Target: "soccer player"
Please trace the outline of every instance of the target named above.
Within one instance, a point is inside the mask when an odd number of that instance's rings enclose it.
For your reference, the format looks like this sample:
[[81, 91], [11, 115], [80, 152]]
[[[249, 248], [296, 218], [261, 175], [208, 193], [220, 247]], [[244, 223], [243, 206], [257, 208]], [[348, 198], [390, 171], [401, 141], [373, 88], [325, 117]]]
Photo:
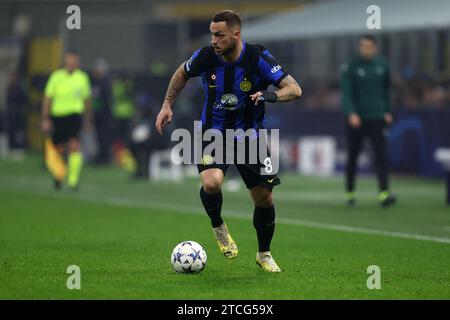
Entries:
[[[82, 154], [80, 150], [80, 134], [82, 127], [82, 116], [86, 108], [90, 111], [90, 103], [91, 89], [88, 75], [79, 68], [79, 54], [73, 51], [69, 51], [64, 56], [64, 67], [53, 72], [48, 81], [45, 88], [42, 112], [41, 126], [44, 133], [51, 136], [51, 141], [47, 141], [46, 146], [46, 153], [53, 153], [57, 156], [51, 157], [46, 156], [48, 168], [56, 166], [53, 162], [61, 162], [60, 167], [65, 165], [63, 158], [67, 147], [68, 158], [67, 165], [67, 184], [73, 190], [77, 190], [83, 161]], [[54, 187], [60, 190], [65, 174], [65, 167], [61, 170], [56, 170], [62, 173], [51, 170], [54, 177]]]
[[[181, 64], [171, 79], [164, 102], [156, 120], [156, 127], [161, 135], [164, 126], [173, 119], [172, 107], [177, 96], [190, 77], [202, 76], [206, 96], [201, 116], [202, 127], [204, 130], [212, 128], [224, 133], [226, 129], [256, 129], [264, 128], [265, 118], [265, 102], [289, 101], [301, 97], [301, 89], [292, 76], [288, 75], [265, 47], [246, 43], [241, 38], [241, 20], [238, 14], [229, 9], [215, 14], [210, 25], [211, 45], [197, 50], [188, 61]], [[268, 272], [280, 272], [281, 270], [270, 253], [270, 246], [275, 226], [275, 211], [272, 192], [274, 186], [281, 183], [277, 175], [263, 175], [260, 171], [263, 166], [261, 163], [253, 164], [237, 164], [235, 159], [235, 164], [248, 189], [255, 205], [253, 219], [253, 224], [256, 230], [259, 249], [256, 256], [256, 263]], [[209, 155], [204, 155], [202, 161], [198, 166], [202, 185], [200, 197], [207, 214], [210, 218], [215, 237], [222, 253], [229, 258], [238, 256], [238, 248], [221, 216], [222, 204], [221, 188], [228, 165], [215, 163]], [[266, 91], [270, 83], [280, 88], [275, 91]]]
[[357, 159], [361, 149], [364, 137], [368, 137], [374, 150], [375, 160], [375, 166], [379, 187], [379, 199], [381, 206], [386, 207], [393, 205], [396, 201], [396, 197], [389, 191], [387, 145], [387, 126], [391, 125], [393, 121], [389, 101], [389, 68], [384, 59], [377, 55], [378, 50], [376, 39], [371, 35], [361, 37], [359, 44], [359, 56], [342, 65], [342, 104], [346, 117], [346, 125], [348, 145], [348, 161], [346, 171], [347, 206], [352, 207], [356, 206], [355, 189], [355, 182], [357, 166]]

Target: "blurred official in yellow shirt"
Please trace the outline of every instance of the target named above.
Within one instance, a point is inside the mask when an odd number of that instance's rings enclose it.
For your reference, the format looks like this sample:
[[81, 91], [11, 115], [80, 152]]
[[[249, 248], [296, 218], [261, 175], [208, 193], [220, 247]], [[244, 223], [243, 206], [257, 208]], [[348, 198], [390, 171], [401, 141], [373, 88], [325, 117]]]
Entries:
[[[83, 121], [83, 114], [87, 111], [88, 116], [90, 113], [90, 105], [91, 89], [89, 77], [85, 72], [79, 69], [80, 59], [79, 54], [73, 51], [69, 51], [64, 56], [64, 67], [53, 72], [48, 81], [45, 88], [42, 110], [42, 130], [47, 135], [46, 144], [46, 159], [47, 165], [53, 176], [56, 189], [60, 189], [65, 178], [67, 178], [67, 183], [71, 189], [77, 190], [83, 162], [80, 143], [80, 137]], [[67, 151], [67, 171], [64, 156]], [[89, 115], [87, 120], [90, 121]]]

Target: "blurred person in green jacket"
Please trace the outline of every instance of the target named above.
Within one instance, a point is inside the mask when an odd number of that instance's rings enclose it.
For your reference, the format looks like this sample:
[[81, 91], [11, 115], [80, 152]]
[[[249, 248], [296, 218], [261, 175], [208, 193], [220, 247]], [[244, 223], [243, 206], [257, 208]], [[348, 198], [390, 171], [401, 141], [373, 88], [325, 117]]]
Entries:
[[359, 55], [348, 62], [343, 64], [341, 84], [342, 96], [342, 104], [346, 119], [347, 140], [348, 144], [346, 175], [347, 204], [350, 208], [356, 205], [355, 186], [358, 156], [362, 148], [364, 137], [368, 138], [374, 151], [375, 169], [378, 181], [379, 191], [378, 198], [381, 206], [386, 207], [393, 205], [396, 201], [396, 197], [389, 191], [387, 142], [388, 126], [392, 125], [393, 119], [390, 109], [389, 98], [390, 83], [389, 66], [383, 58], [377, 55], [378, 47], [376, 39], [371, 35], [361, 37], [359, 44]]

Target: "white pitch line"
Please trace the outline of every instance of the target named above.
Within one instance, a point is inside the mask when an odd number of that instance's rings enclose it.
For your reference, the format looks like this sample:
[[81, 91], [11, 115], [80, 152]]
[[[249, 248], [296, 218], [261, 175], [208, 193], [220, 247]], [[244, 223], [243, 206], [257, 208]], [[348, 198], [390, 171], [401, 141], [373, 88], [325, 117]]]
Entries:
[[418, 240], [425, 241], [429, 241], [433, 242], [440, 243], [450, 244], [450, 238], [438, 237], [424, 235], [418, 234], [413, 234], [391, 231], [358, 227], [349, 226], [345, 225], [333, 224], [294, 219], [286, 218], [278, 218], [276, 222], [282, 222], [286, 224], [297, 225], [321, 229], [331, 230], [354, 233], [358, 233], [391, 237], [398, 238]]
[[[347, 225], [333, 224], [306, 220], [278, 217], [277, 222], [282, 224], [293, 225], [336, 231], [386, 236], [391, 237], [427, 241], [450, 244], [450, 239], [443, 237], [437, 237], [418, 234], [413, 234], [375, 229], [350, 226]], [[190, 207], [167, 203], [152, 203], [135, 199], [128, 198], [107, 196], [90, 192], [89, 194], [85, 194], [81, 193], [72, 195], [77, 199], [97, 203], [103, 203], [111, 205], [116, 205], [124, 207], [141, 208], [149, 208], [174, 211], [182, 213], [204, 215], [202, 207]], [[36, 194], [48, 196], [56, 198], [61, 198], [60, 194], [56, 195], [53, 191], [36, 188], [32, 192]], [[233, 211], [227, 211], [227, 215], [230, 216], [247, 220], [252, 219], [248, 213]], [[24, 190], [19, 186], [30, 186], [30, 182], [28, 179], [26, 183], [17, 179], [14, 184], [20, 188], [14, 188], [11, 184], [1, 187], [8, 189], [15, 189]], [[74, 199], [70, 196], [64, 196], [68, 199]], [[98, 189], [94, 187], [90, 189]]]
[[[429, 236], [428, 235], [414, 234], [383, 230], [350, 226], [346, 225], [334, 224], [305, 220], [277, 217], [277, 223], [307, 227], [325, 230], [337, 231], [351, 233], [356, 233], [373, 235], [414, 240], [426, 241], [438, 243], [450, 244], [450, 238]], [[74, 197], [66, 196], [65, 199], [75, 199], [82, 200], [87, 202], [121, 206], [124, 207], [146, 209], [155, 209], [173, 211], [185, 214], [204, 215], [202, 207], [190, 207], [167, 203], [156, 203], [128, 198], [107, 196], [93, 193], [85, 194], [74, 194]], [[227, 211], [227, 216], [248, 220], [253, 218], [247, 213], [235, 211]], [[61, 198], [61, 195], [54, 192], [39, 189], [31, 191], [39, 195], [49, 196], [55, 198]]]

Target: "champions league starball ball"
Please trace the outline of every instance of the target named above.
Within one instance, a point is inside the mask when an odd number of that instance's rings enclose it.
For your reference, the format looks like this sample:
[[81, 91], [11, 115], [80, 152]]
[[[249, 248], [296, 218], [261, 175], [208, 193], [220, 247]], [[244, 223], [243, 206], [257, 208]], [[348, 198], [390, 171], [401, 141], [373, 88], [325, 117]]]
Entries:
[[171, 256], [171, 261], [174, 268], [176, 272], [181, 273], [197, 273], [203, 271], [206, 265], [207, 256], [205, 251], [200, 244], [194, 241], [184, 241], [178, 244], [174, 249]]

